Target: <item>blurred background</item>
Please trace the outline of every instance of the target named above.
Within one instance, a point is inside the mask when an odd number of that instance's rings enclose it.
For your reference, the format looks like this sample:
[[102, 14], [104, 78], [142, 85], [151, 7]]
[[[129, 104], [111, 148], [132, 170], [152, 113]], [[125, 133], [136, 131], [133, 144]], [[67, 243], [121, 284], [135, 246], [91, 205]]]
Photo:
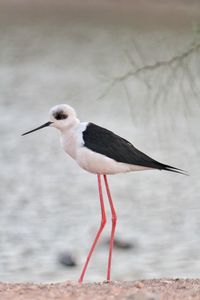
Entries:
[[[166, 1], [162, 0], [136, 1], [52, 1], [4, 1], [0, 0], [0, 126], [1, 142], [0, 161], [0, 281], [19, 281], [52, 282], [78, 278], [100, 221], [100, 212], [96, 177], [80, 169], [73, 160], [64, 153], [59, 144], [59, 134], [55, 129], [47, 128], [25, 137], [19, 135], [48, 121], [48, 111], [54, 104], [67, 103], [76, 108], [79, 118], [83, 121], [89, 120], [104, 126], [131, 141], [138, 148], [159, 161], [188, 171], [191, 176], [155, 171], [121, 174], [109, 177], [118, 216], [112, 272], [112, 280], [128, 280], [157, 277], [199, 277], [200, 267], [200, 134], [200, 1]], [[93, 256], [85, 279], [89, 281], [106, 279], [108, 251], [108, 240], [111, 228], [109, 207], [107, 207], [109, 221]]]

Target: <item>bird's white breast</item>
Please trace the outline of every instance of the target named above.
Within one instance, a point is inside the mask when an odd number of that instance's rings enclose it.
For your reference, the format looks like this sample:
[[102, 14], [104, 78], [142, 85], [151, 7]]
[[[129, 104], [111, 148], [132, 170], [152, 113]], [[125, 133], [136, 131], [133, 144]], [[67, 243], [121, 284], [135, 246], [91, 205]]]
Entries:
[[68, 153], [73, 159], [77, 160], [77, 151], [81, 148], [83, 147], [84, 143], [83, 139], [82, 132], [86, 129], [88, 122], [84, 122], [86, 123], [79, 123], [78, 125], [61, 132], [61, 144], [66, 153]]

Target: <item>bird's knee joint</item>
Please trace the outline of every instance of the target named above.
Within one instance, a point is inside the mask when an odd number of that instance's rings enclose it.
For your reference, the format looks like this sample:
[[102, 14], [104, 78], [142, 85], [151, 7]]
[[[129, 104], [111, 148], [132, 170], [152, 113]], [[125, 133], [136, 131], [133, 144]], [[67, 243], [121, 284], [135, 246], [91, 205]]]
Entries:
[[107, 219], [105, 218], [101, 220], [101, 226], [104, 227], [106, 225]]
[[117, 222], [117, 216], [116, 215], [112, 217], [112, 223], [116, 224]]

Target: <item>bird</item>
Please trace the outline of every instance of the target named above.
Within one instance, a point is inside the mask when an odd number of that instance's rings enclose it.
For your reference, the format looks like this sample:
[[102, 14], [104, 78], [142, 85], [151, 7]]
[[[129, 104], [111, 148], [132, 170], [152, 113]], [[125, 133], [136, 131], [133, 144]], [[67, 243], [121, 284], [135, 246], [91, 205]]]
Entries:
[[117, 216], [110, 189], [108, 182], [107, 175], [109, 175], [134, 171], [151, 170], [160, 170], [169, 171], [182, 174], [187, 175], [184, 170], [161, 163], [148, 156], [136, 148], [135, 148], [133, 144], [111, 131], [103, 127], [97, 125], [91, 122], [81, 122], [77, 117], [76, 111], [69, 104], [60, 104], [51, 108], [49, 112], [49, 121], [42, 125], [32, 130], [26, 132], [22, 134], [23, 136], [46, 127], [54, 127], [60, 131], [60, 137], [61, 145], [65, 152], [75, 160], [81, 168], [97, 176], [98, 189], [101, 209], [101, 222], [85, 262], [78, 282], [82, 283], [90, 260], [101, 234], [106, 224], [106, 215], [102, 189], [102, 182], [104, 182], [112, 217], [112, 224], [110, 237], [108, 263], [107, 268], [107, 281], [111, 281], [111, 267], [113, 247], [114, 238], [117, 221]]

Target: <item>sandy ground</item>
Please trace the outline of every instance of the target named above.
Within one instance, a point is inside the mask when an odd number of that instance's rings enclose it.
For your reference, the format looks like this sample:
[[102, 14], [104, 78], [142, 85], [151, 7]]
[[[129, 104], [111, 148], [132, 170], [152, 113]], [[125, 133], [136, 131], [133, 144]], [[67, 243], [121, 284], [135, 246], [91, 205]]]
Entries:
[[200, 300], [200, 279], [180, 279], [167, 279], [145, 280], [130, 282], [110, 282], [83, 284], [81, 285], [74, 282], [70, 282], [51, 284], [39, 284], [39, 285], [28, 283], [18, 283], [14, 284], [10, 283], [0, 283], [0, 300], [27, 300], [32, 299], [36, 300], [57, 299], [61, 300], [76, 299], [85, 300], [94, 299], [101, 300], [105, 299], [107, 300], [111, 299], [130, 300], [187, 300], [191, 299], [194, 300]]

